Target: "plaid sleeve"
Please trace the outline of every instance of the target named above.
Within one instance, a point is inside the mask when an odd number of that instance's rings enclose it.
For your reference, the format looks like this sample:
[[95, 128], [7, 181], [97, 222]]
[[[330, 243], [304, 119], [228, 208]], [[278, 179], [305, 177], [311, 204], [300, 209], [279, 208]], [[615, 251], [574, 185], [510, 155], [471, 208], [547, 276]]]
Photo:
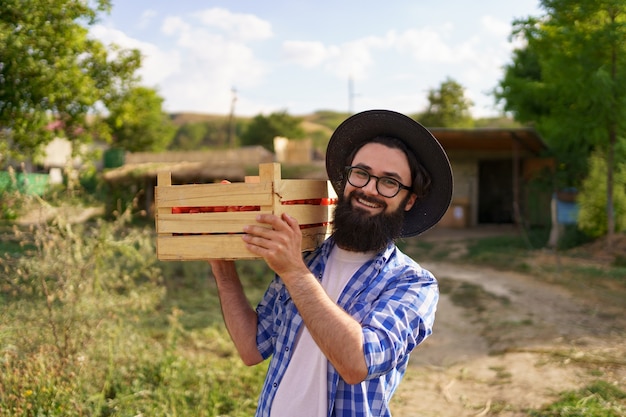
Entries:
[[368, 366], [368, 378], [374, 378], [384, 374], [406, 362], [411, 351], [431, 334], [439, 294], [437, 282], [430, 272], [420, 268], [415, 275], [415, 270], [395, 278], [379, 293], [361, 322], [363, 327], [365, 359]]
[[268, 287], [263, 298], [256, 309], [258, 319], [257, 330], [257, 347], [263, 358], [267, 359], [273, 354], [276, 341], [276, 330], [274, 327], [274, 306], [279, 295], [279, 290], [281, 286], [279, 279], [276, 275]]

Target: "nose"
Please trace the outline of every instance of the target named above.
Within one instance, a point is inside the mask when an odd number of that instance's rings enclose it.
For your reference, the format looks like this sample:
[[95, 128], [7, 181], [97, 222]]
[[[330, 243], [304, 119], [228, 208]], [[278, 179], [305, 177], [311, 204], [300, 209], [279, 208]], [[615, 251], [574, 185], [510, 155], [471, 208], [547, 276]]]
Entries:
[[363, 192], [370, 195], [377, 195], [379, 194], [377, 188], [377, 179], [372, 177], [368, 183], [362, 188]]

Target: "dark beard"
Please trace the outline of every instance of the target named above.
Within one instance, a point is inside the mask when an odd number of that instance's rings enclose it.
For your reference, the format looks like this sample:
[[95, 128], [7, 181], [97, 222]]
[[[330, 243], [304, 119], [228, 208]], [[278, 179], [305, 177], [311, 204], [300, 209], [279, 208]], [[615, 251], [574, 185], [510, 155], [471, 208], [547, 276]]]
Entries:
[[[358, 252], [380, 251], [401, 235], [405, 212], [404, 210], [406, 199], [395, 212], [370, 215], [367, 211], [352, 207], [351, 202], [353, 196], [371, 200], [358, 190], [354, 190], [348, 197], [341, 197], [334, 211], [333, 237], [337, 245], [343, 249]], [[379, 203], [386, 204], [382, 200], [375, 200]]]

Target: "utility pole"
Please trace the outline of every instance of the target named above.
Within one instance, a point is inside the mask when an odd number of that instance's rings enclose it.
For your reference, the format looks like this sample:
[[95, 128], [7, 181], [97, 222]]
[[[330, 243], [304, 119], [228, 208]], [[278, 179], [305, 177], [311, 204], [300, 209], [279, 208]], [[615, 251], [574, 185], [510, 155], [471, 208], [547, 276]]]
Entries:
[[348, 113], [349, 115], [353, 114], [353, 101], [354, 97], [353, 88], [353, 82], [352, 75], [349, 76], [348, 85]]
[[349, 115], [353, 114], [354, 110], [354, 99], [357, 95], [354, 91], [354, 84], [352, 75], [349, 76], [348, 85], [348, 111]]
[[231, 89], [232, 96], [229, 117], [228, 126], [228, 130], [227, 134], [228, 138], [228, 144], [230, 148], [234, 148], [235, 130], [235, 120], [234, 116], [235, 110], [235, 104], [237, 100], [237, 91], [234, 86]]

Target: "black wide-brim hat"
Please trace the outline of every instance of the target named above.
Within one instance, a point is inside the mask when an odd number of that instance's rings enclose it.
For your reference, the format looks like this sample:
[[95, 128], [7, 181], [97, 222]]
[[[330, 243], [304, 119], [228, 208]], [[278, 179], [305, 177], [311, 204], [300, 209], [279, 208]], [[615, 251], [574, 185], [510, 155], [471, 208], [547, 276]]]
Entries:
[[453, 182], [452, 170], [446, 153], [435, 137], [424, 127], [416, 121], [405, 115], [390, 110], [370, 110], [353, 115], [340, 124], [331, 137], [326, 152], [326, 166], [327, 174], [335, 190], [339, 194], [343, 192], [345, 168], [348, 163], [347, 159], [353, 150], [374, 138], [378, 136], [389, 136], [402, 140], [415, 155], [418, 160], [431, 176], [431, 189], [427, 196], [417, 201], [410, 210], [406, 212], [401, 237], [409, 237], [419, 235], [439, 222], [449, 207], [452, 198]]

